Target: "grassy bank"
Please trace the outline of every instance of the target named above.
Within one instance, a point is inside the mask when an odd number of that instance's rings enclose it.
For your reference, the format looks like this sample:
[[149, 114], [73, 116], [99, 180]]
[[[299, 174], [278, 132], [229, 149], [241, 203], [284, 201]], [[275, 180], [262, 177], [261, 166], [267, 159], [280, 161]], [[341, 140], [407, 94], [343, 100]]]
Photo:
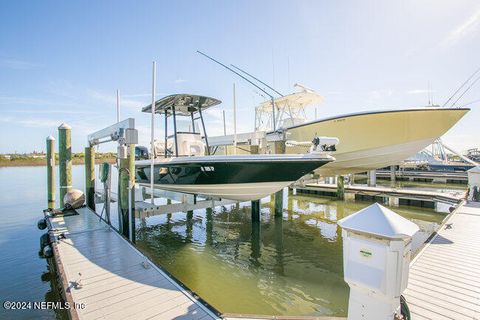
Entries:
[[[0, 155], [0, 167], [10, 167], [33, 166], [46, 166], [46, 158], [37, 157], [33, 157], [25, 155], [11, 155], [8, 157], [4, 155]], [[115, 154], [111, 153], [96, 153], [95, 161], [97, 164], [105, 162], [111, 163], [115, 163]], [[82, 153], [72, 154], [72, 161], [73, 165], [83, 165], [85, 162], [84, 154]], [[58, 165], [58, 154], [56, 154], [56, 165]]]

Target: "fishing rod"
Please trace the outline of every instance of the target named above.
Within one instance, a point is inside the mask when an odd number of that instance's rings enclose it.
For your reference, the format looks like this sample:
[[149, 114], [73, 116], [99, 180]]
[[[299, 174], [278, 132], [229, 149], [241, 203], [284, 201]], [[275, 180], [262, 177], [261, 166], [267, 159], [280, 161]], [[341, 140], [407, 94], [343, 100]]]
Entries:
[[442, 106], [442, 108], [446, 106], [454, 97], [473, 77], [480, 71], [480, 67], [458, 88]]
[[231, 66], [243, 73], [247, 75], [258, 82], [264, 85], [268, 88], [276, 93], [282, 97], [284, 96], [284, 95], [275, 89], [259, 79], [254, 76], [250, 74], [244, 70], [232, 64], [229, 65]]
[[274, 97], [262, 88], [245, 77], [241, 74], [224, 64], [213, 58], [202, 52], [198, 50], [197, 49], [197, 53], [198, 53], [209, 59], [214, 62], [222, 66], [233, 73], [237, 75], [252, 85], [265, 94], [270, 97], [272, 103], [273, 121], [273, 130], [276, 131], [276, 127], [275, 108], [275, 104]]
[[463, 93], [458, 97], [452, 105], [452, 107], [455, 106], [456, 103], [471, 89], [475, 84], [479, 79], [480, 81], [480, 76], [478, 77], [471, 83], [469, 87], [466, 88], [468, 89], [465, 89]]

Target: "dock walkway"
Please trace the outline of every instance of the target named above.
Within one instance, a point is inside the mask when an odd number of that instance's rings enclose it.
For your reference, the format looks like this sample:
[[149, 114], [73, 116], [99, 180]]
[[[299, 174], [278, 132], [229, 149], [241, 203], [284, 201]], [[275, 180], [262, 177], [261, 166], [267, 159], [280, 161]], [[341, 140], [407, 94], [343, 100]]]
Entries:
[[104, 222], [99, 220], [98, 216], [87, 208], [77, 209], [78, 215], [48, 218], [51, 229], [51, 237], [57, 237], [63, 233], [65, 237], [52, 244], [56, 264], [65, 293], [67, 302], [78, 305], [82, 304], [86, 307], [70, 310], [72, 319], [171, 319], [175, 318], [188, 319], [218, 319], [216, 315], [184, 289], [165, 273], [151, 262], [126, 240]]
[[466, 319], [480, 319], [480, 204], [469, 203], [458, 208], [444, 225], [411, 263], [408, 287], [404, 293], [408, 305], [410, 309], [413, 320], [436, 319], [434, 320], [451, 319], [459, 320]]
[[[379, 186], [372, 187], [361, 185], [345, 185], [344, 189], [346, 193], [351, 193], [372, 196], [391, 196], [395, 197], [419, 200], [436, 201], [451, 203], [459, 203], [465, 196], [465, 191], [456, 191], [444, 192], [425, 190], [404, 189]], [[337, 189], [337, 184], [313, 183], [308, 183], [303, 186], [296, 186], [297, 191], [309, 193], [310, 192], [324, 192], [335, 193]]]

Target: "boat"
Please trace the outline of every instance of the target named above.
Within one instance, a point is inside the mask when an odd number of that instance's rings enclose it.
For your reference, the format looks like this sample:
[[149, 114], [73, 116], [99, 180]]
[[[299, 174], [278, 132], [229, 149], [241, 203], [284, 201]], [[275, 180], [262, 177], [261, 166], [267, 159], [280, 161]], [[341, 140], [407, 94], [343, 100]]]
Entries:
[[[154, 113], [164, 115], [165, 135], [163, 141], [155, 141], [152, 152], [153, 162], [153, 183], [156, 188], [178, 192], [203, 195], [215, 198], [243, 201], [257, 200], [276, 192], [289, 185], [310, 172], [334, 160], [324, 149], [333, 149], [331, 145], [325, 146], [318, 143], [312, 148], [310, 153], [302, 154], [262, 154], [224, 155], [211, 155], [202, 111], [221, 103], [221, 101], [210, 97], [190, 94], [175, 94], [164, 97], [154, 103]], [[135, 162], [136, 180], [140, 185], [150, 186], [152, 160], [141, 160]], [[177, 117], [183, 117], [189, 120], [188, 129], [180, 128]], [[173, 135], [168, 135], [168, 119], [172, 119], [173, 125]], [[142, 108], [143, 112], [152, 113], [152, 104]], [[201, 124], [202, 130], [198, 129], [198, 120]]]
[[[265, 101], [256, 108], [255, 127], [257, 132], [264, 131], [269, 136], [274, 136], [281, 132], [289, 139], [299, 141], [307, 140], [316, 134], [337, 137], [340, 142], [336, 147], [336, 151], [332, 154], [336, 160], [323, 166], [314, 172], [326, 177], [367, 171], [392, 165], [398, 165], [403, 160], [415, 154], [429, 145], [455, 125], [470, 109], [466, 108], [443, 108], [435, 106], [407, 109], [358, 112], [347, 114], [343, 114], [307, 121], [305, 109], [309, 107], [317, 106], [323, 102], [323, 97], [311, 89], [301, 85], [296, 85], [300, 91], [273, 100], [274, 109], [271, 100]], [[304, 152], [300, 146], [287, 146], [285, 152], [291, 154]]]

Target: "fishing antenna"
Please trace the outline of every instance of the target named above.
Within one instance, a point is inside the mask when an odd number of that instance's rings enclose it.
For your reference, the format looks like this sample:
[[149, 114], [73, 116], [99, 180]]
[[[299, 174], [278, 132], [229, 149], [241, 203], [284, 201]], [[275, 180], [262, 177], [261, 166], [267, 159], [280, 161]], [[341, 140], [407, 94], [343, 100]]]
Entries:
[[262, 88], [245, 77], [241, 74], [224, 64], [213, 58], [202, 52], [198, 50], [196, 52], [200, 54], [214, 62], [222, 66], [240, 77], [252, 85], [265, 94], [270, 97], [272, 104], [273, 127], [273, 130], [276, 131], [276, 123], [275, 110], [275, 106], [274, 97]]
[[232, 64], [229, 65], [247, 75], [251, 78], [264, 85], [271, 90], [282, 97], [284, 96], [284, 95], [272, 87], [267, 84], [256, 77], [250, 74], [244, 70]]
[[473, 77], [480, 71], [480, 67], [458, 88], [442, 106], [443, 107], [445, 107], [454, 97]]
[[452, 105], [452, 107], [455, 106], [456, 103], [471, 89], [475, 84], [479, 79], [480, 81], [480, 76], [478, 76], [463, 92], [455, 101]]

